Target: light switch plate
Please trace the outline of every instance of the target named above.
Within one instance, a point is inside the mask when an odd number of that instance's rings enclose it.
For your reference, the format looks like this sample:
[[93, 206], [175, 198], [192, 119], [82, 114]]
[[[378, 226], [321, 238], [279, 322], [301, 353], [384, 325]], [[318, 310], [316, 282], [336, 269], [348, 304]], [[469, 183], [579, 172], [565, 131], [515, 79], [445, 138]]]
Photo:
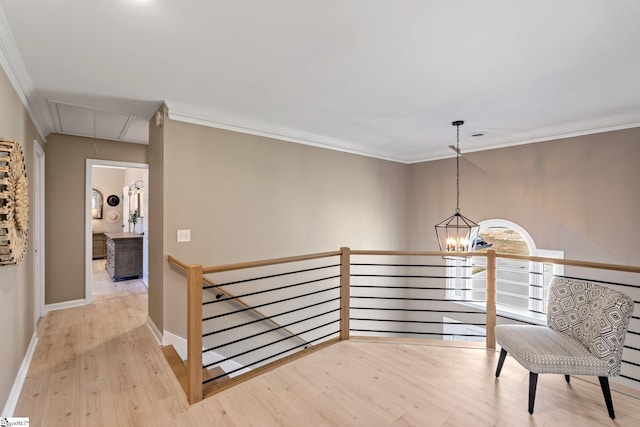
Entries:
[[188, 230], [177, 230], [177, 242], [190, 242], [191, 238], [190, 237], [190, 229], [186, 229]]

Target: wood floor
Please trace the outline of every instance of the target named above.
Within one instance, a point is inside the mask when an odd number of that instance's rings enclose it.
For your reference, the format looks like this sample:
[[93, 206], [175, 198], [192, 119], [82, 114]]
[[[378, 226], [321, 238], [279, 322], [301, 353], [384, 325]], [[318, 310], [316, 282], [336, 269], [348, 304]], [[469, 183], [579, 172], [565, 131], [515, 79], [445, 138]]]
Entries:
[[51, 312], [39, 322], [39, 342], [14, 416], [28, 416], [34, 426], [330, 426], [640, 426], [640, 400], [613, 391], [617, 420], [609, 420], [599, 386], [575, 378], [568, 386], [562, 376], [540, 375], [534, 416], [527, 413], [528, 373], [511, 358], [507, 359], [499, 380], [494, 377], [498, 353], [481, 349], [349, 341], [331, 346], [192, 406], [188, 405], [178, 383], [146, 326], [147, 296], [134, 283], [130, 288], [120, 282], [110, 291], [102, 290], [91, 305]]

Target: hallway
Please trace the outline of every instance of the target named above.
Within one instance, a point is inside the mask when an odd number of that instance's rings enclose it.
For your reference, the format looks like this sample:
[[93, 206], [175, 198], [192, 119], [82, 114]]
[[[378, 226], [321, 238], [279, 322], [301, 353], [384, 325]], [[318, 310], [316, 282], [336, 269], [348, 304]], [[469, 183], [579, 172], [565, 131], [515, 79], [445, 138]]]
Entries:
[[144, 425], [148, 420], [150, 425], [157, 425], [153, 415], [159, 405], [165, 405], [165, 399], [180, 405], [176, 387], [157, 344], [145, 325], [147, 309], [147, 293], [141, 280], [114, 283], [110, 286], [102, 281], [96, 281], [94, 303], [84, 306], [49, 312], [38, 324], [38, 344], [14, 414], [30, 418], [31, 425], [50, 426]]

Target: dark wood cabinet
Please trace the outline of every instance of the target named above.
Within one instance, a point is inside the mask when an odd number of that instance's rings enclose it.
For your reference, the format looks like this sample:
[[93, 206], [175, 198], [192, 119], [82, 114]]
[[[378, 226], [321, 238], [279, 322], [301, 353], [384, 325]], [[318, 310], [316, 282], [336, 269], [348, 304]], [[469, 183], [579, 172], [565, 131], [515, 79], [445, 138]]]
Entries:
[[104, 233], [93, 232], [92, 249], [92, 259], [101, 259], [106, 257], [106, 237]]
[[107, 259], [105, 267], [112, 280], [117, 280], [127, 278], [131, 278], [142, 277], [143, 257], [143, 236], [132, 233], [105, 233], [106, 239], [106, 253]]

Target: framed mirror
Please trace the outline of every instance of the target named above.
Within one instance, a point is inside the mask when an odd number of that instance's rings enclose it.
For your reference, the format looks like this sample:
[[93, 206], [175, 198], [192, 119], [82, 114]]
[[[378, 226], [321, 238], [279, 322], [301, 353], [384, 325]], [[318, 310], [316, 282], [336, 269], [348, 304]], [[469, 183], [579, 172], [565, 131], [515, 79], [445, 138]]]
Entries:
[[92, 189], [92, 219], [102, 219], [103, 201], [103, 197], [100, 191], [96, 189]]

